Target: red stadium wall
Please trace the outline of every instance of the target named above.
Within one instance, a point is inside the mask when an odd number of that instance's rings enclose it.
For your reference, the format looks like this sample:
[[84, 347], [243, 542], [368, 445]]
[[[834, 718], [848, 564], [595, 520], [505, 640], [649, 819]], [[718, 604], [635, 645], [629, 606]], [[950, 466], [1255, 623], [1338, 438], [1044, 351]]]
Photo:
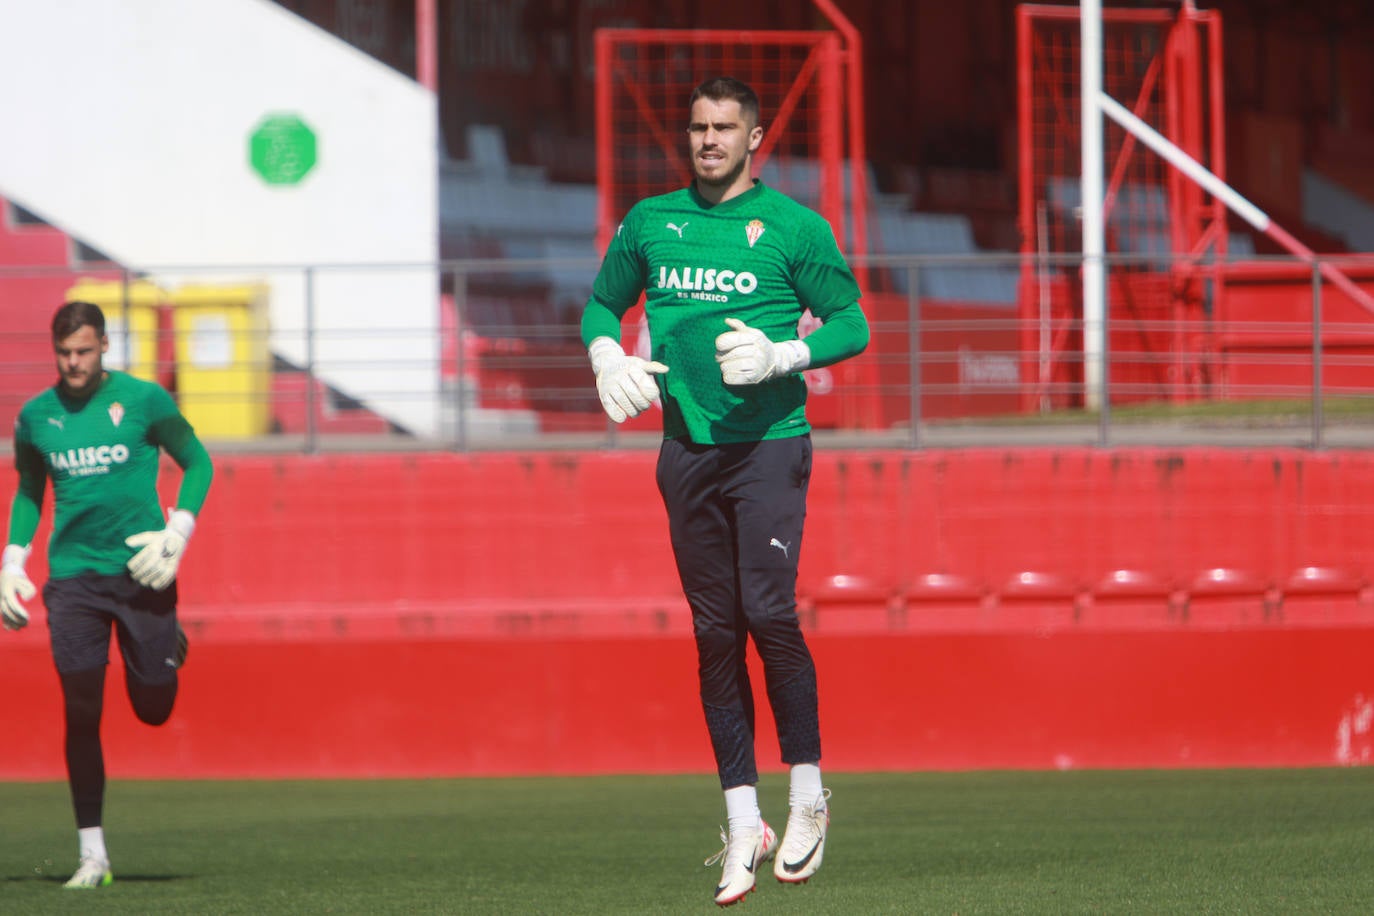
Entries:
[[[840, 770], [1360, 764], [1374, 759], [1374, 596], [1368, 587], [1374, 555], [1374, 454], [1355, 452], [1070, 449], [818, 452], [803, 561], [802, 613], [820, 669], [826, 766]], [[697, 701], [689, 619], [677, 587], [649, 452], [519, 454], [408, 454], [295, 457], [224, 456], [182, 582], [182, 613], [194, 641], [176, 716], [161, 730], [138, 726], [126, 708], [118, 665], [113, 665], [104, 736], [112, 776], [368, 776], [707, 771], [712, 767]], [[0, 711], [0, 778], [60, 778], [60, 706], [40, 610], [28, 631], [0, 634], [0, 689], [26, 699]], [[761, 710], [760, 763], [779, 766], [766, 709]]]

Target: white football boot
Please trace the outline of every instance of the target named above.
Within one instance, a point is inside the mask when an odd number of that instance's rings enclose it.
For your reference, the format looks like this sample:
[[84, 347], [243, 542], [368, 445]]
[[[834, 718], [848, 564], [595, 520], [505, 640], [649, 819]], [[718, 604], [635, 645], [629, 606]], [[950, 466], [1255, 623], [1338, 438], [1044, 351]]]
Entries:
[[85, 889], [109, 886], [114, 881], [109, 862], [103, 859], [87, 857], [81, 860], [78, 868], [72, 877], [63, 886], [67, 888]]
[[756, 872], [759, 866], [773, 856], [778, 846], [778, 838], [770, 826], [760, 818], [760, 828], [756, 831], [735, 831], [727, 834], [722, 827], [720, 837], [724, 845], [721, 851], [705, 861], [706, 866], [723, 863], [722, 878], [715, 891], [714, 900], [719, 906], [727, 906], [739, 901], [756, 887]]
[[783, 841], [774, 866], [774, 874], [779, 881], [787, 883], [804, 883], [818, 870], [822, 863], [825, 843], [830, 818], [827, 803], [831, 793], [829, 789], [824, 789], [814, 802], [808, 806], [791, 808]]

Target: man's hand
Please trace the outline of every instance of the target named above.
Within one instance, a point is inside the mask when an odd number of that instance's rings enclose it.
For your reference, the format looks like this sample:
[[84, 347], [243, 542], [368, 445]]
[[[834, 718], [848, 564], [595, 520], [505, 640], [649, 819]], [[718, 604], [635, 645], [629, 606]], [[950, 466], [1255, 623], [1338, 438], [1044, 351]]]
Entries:
[[664, 364], [626, 355], [620, 345], [608, 337], [597, 337], [591, 344], [588, 351], [596, 378], [597, 390], [604, 410], [614, 422], [620, 423], [648, 409], [659, 397], [659, 390], [652, 376], [668, 372], [669, 368]]
[[740, 319], [726, 318], [726, 322], [733, 330], [720, 334], [716, 340], [716, 359], [720, 365], [723, 380], [726, 385], [752, 385], [805, 369], [810, 361], [810, 350], [802, 340], [791, 340], [775, 344], [762, 331], [748, 326]]
[[141, 549], [128, 561], [127, 566], [132, 578], [138, 583], [159, 591], [165, 589], [175, 580], [178, 567], [190, 537], [195, 530], [195, 517], [187, 510], [175, 510], [170, 514], [167, 526], [163, 530], [141, 532], [125, 539], [128, 546]]
[[30, 549], [12, 543], [5, 547], [0, 562], [0, 617], [6, 630], [20, 630], [29, 623], [29, 615], [21, 602], [33, 598], [37, 589], [23, 570]]

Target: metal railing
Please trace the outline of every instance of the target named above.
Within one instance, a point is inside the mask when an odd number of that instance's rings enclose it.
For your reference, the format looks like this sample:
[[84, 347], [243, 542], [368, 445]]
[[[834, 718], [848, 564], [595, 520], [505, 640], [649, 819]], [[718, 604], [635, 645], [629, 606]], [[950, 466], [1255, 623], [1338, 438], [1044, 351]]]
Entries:
[[[872, 281], [865, 303], [874, 336], [869, 351], [854, 361], [806, 375], [813, 392], [810, 408], [819, 444], [920, 449], [988, 445], [1191, 445], [1363, 447], [1374, 443], [1374, 317], [1323, 280], [1319, 264], [1285, 258], [1246, 258], [1246, 270], [1223, 275], [1211, 265], [1114, 256], [1107, 259], [1110, 307], [1101, 328], [1087, 327], [1075, 308], [1078, 259], [980, 255], [856, 257]], [[274, 451], [409, 449], [461, 450], [652, 447], [658, 440], [655, 417], [619, 428], [601, 414], [577, 325], [597, 264], [594, 260], [492, 259], [421, 265], [316, 265], [127, 271], [116, 268], [0, 268], [0, 283], [12, 315], [32, 314], [0, 331], [0, 420], [8, 421], [53, 375], [46, 323], [52, 307], [84, 276], [105, 279], [116, 292], [104, 305], [113, 322], [107, 363], [165, 383], [215, 448]], [[240, 288], [263, 284], [269, 321], [238, 323], [232, 301], [213, 328], [172, 320], [179, 282]], [[389, 314], [386, 300], [350, 318], [335, 311], [334, 291], [361, 278], [385, 289], [388, 277], [424, 278], [426, 293], [413, 322]], [[930, 295], [930, 287], [958, 290], [960, 272], [1013, 289], [1030, 307], [1003, 298], [962, 300]], [[1099, 390], [1086, 387], [1082, 339], [1097, 332], [1107, 344]], [[125, 294], [144, 278], [168, 290], [167, 302], [147, 307]], [[1349, 259], [1352, 276], [1374, 275], [1368, 259]]]

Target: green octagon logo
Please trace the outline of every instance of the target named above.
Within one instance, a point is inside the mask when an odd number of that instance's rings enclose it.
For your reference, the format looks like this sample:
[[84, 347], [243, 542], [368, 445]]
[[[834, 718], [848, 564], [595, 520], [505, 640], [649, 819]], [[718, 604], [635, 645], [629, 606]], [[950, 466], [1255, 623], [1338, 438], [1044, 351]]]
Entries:
[[315, 165], [317, 160], [317, 143], [315, 134], [307, 124], [294, 114], [276, 114], [266, 116], [256, 127], [250, 136], [249, 157], [252, 168], [270, 185], [292, 185], [301, 181]]

